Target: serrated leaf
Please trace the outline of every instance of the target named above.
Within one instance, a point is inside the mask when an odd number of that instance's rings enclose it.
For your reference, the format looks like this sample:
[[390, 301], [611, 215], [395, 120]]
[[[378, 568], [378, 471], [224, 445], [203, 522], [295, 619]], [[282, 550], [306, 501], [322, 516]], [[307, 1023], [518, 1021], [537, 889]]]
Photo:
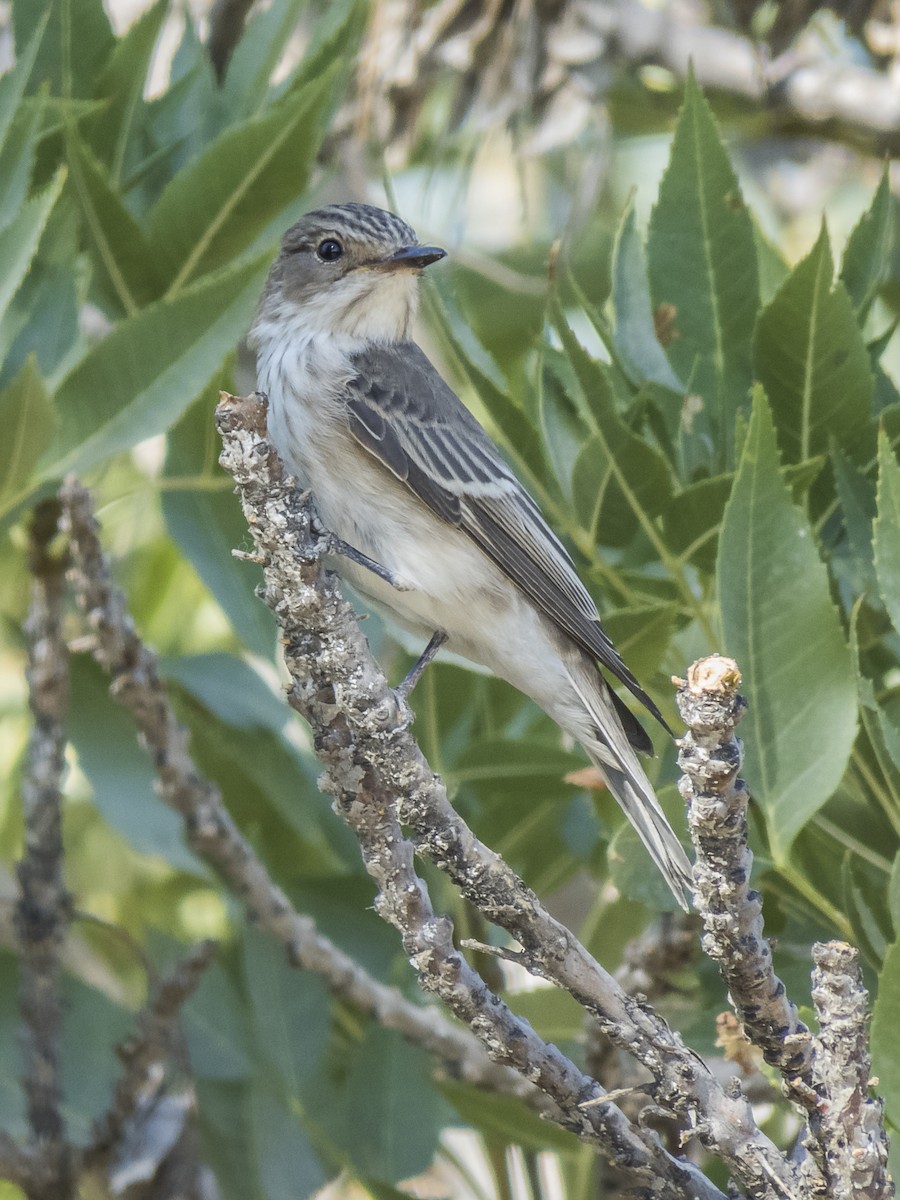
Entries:
[[323, 112], [331, 96], [334, 73], [333, 69], [297, 94], [288, 97], [267, 114], [226, 130], [206, 150], [181, 170], [167, 186], [150, 213], [149, 240], [170, 278], [169, 295], [177, 294], [189, 279], [206, 273], [236, 258], [291, 200], [303, 193], [321, 136]]
[[685, 385], [702, 399], [702, 406], [682, 434], [684, 462], [688, 473], [697, 465], [720, 470], [730, 465], [735, 412], [747, 406], [752, 379], [751, 337], [758, 306], [759, 287], [753, 225], [743, 201], [738, 181], [722, 144], [711, 109], [691, 76], [675, 131], [669, 163], [660, 184], [658, 200], [651, 215], [648, 246], [649, 273], [655, 320], [672, 366]]
[[854, 941], [871, 965], [880, 968], [893, 932], [884, 886], [884, 877], [879, 871], [876, 878], [872, 878], [873, 868], [857, 859], [848, 851], [844, 857], [841, 870], [843, 909], [850, 921], [854, 934]]
[[652, 518], [663, 510], [672, 496], [672, 479], [668, 463], [660, 454], [628, 428], [616, 411], [605, 365], [593, 360], [574, 336], [558, 304], [551, 305], [555, 325], [583, 394], [585, 411], [591, 413], [594, 431], [577, 460], [573, 477], [573, 498], [582, 521], [594, 539], [608, 545], [621, 545], [630, 540], [639, 525], [647, 526]]
[[849, 551], [852, 557], [860, 584], [867, 590], [877, 591], [874, 561], [873, 538], [873, 523], [876, 513], [875, 487], [865, 474], [843, 454], [835, 444], [832, 448], [831, 456], [837, 492], [841, 507]]
[[20, 46], [15, 66], [0, 77], [0, 153], [5, 149], [6, 139], [26, 89], [46, 27], [49, 11], [45, 11], [42, 17], [39, 17], [26, 46]]
[[867, 314], [884, 277], [889, 258], [894, 226], [894, 204], [886, 165], [869, 209], [862, 216], [852, 232], [845, 249], [840, 275], [861, 322]]
[[133, 23], [116, 44], [94, 86], [93, 95], [107, 100], [106, 110], [90, 125], [90, 138], [95, 151], [108, 167], [111, 179], [121, 184], [126, 163], [128, 145], [145, 107], [143, 95], [160, 31], [169, 10], [169, 0], [156, 0]]
[[94, 81], [115, 44], [115, 38], [101, 0], [51, 0], [47, 4], [19, 2], [13, 5], [13, 20], [17, 53], [33, 38], [38, 28], [46, 21], [46, 29], [40, 43], [34, 67], [28, 82], [28, 92], [34, 93], [45, 83], [49, 83], [51, 92], [57, 96], [86, 97], [91, 95]]
[[674, 496], [662, 514], [663, 526], [667, 543], [679, 556], [686, 556], [687, 560], [707, 571], [714, 571], [718, 549], [719, 531], [725, 505], [733, 486], [733, 475], [725, 474], [699, 480], [687, 486]]
[[717, 566], [718, 591], [726, 652], [737, 660], [750, 710], [742, 725], [746, 754], [744, 776], [766, 816], [774, 862], [783, 867], [796, 834], [836, 789], [845, 770], [857, 732], [857, 704], [850, 657], [830, 595], [826, 569], [819, 558], [809, 523], [794, 505], [781, 473], [771, 414], [762, 389], [755, 390], [753, 412], [733, 490], [725, 510]]
[[619, 225], [614, 248], [612, 268], [612, 304], [615, 321], [615, 340], [617, 349], [639, 382], [651, 381], [676, 392], [683, 392], [685, 387], [674, 371], [656, 335], [647, 274], [646, 256], [636, 220], [634, 205], [630, 203]]
[[789, 268], [780, 253], [764, 234], [754, 219], [753, 226], [759, 276], [760, 300], [764, 305], [769, 303], [780, 287], [789, 272]]
[[52, 438], [55, 424], [55, 413], [34, 359], [30, 357], [23, 368], [10, 385], [0, 392], [0, 427], [5, 431], [0, 447], [0, 511], [4, 511], [8, 503], [25, 489], [33, 469]]
[[[255, 593], [262, 574], [253, 564], [235, 559], [231, 551], [249, 546], [248, 529], [230, 479], [218, 464], [219, 441], [213, 418], [219, 383], [214, 381], [213, 388], [198, 399], [170, 433], [164, 473], [167, 485], [162, 494], [163, 511], [170, 534], [183, 554], [188, 558], [225, 613], [249, 651], [272, 660], [276, 643], [276, 626], [272, 614]], [[172, 485], [176, 480], [182, 484], [176, 491]]]
[[878, 461], [877, 514], [873, 527], [874, 559], [881, 597], [895, 630], [900, 631], [900, 470], [886, 433], [882, 429], [878, 439]]
[[101, 460], [169, 427], [215, 375], [249, 324], [268, 263], [268, 255], [208, 279], [170, 302], [160, 301], [119, 324], [63, 381], [56, 396], [61, 428], [42, 464], [42, 478], [55, 478], [71, 470], [83, 472]]
[[67, 154], [73, 186], [82, 211], [92, 257], [111, 310], [130, 315], [159, 297], [164, 287], [165, 279], [139, 225], [126, 206], [103, 164], [97, 160], [86, 145], [73, 133], [67, 140]]
[[225, 98], [226, 107], [236, 115], [247, 116], [259, 111], [268, 91], [272, 74], [282, 55], [307, 0], [275, 0], [268, 9], [258, 10], [251, 17], [228, 63], [225, 78], [221, 88]]
[[7, 227], [22, 211], [30, 192], [36, 152], [43, 133], [43, 121], [46, 104], [42, 97], [31, 103], [23, 103], [15, 117], [0, 155], [0, 229]]
[[64, 177], [62, 172], [58, 172], [51, 183], [39, 194], [25, 203], [18, 216], [0, 232], [0, 319], [1, 321], [30, 267], [51, 212], [61, 192]]
[[859, 616], [864, 602], [860, 599], [853, 608], [850, 618], [850, 650], [857, 686], [860, 711], [865, 732], [875, 760], [883, 778], [892, 810], [887, 813], [896, 828], [900, 827], [900, 732], [877, 701], [874, 684], [864, 673], [861, 661], [858, 631]]
[[795, 267], [769, 305], [760, 314], [754, 341], [756, 372], [768, 395], [778, 434], [779, 446], [789, 463], [827, 452], [832, 438], [854, 459], [860, 459], [870, 440], [873, 381], [866, 349], [846, 288], [840, 281], [833, 282], [833, 264], [827, 231], [824, 225], [812, 252]]

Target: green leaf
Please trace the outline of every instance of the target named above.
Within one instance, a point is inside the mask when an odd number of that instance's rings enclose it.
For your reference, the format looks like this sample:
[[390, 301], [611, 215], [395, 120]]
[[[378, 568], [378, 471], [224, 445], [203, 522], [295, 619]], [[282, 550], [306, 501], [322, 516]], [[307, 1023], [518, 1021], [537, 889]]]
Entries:
[[873, 1074], [879, 1078], [879, 1092], [884, 1098], [888, 1116], [894, 1126], [900, 1125], [900, 1038], [896, 1035], [900, 1024], [900, 942], [895, 942], [886, 953], [879, 981], [878, 993], [874, 1005], [871, 1032], [871, 1046], [873, 1062]]
[[5, 511], [10, 501], [25, 490], [33, 469], [52, 438], [56, 418], [53, 406], [48, 396], [34, 358], [30, 357], [14, 380], [0, 394], [0, 426], [4, 431], [4, 437], [0, 445], [0, 511]]
[[565, 351], [575, 372], [587, 410], [592, 415], [594, 434], [586, 443], [576, 463], [573, 479], [573, 499], [583, 523], [595, 540], [607, 545], [622, 545], [627, 543], [640, 525], [646, 527], [652, 517], [663, 511], [672, 496], [672, 480], [669, 465], [661, 454], [632, 432], [617, 413], [606, 367], [592, 359], [574, 336], [558, 304], [552, 304], [553, 317]]
[[675, 373], [656, 335], [647, 274], [646, 258], [632, 201], [626, 210], [618, 229], [614, 250], [612, 269], [612, 305], [615, 318], [615, 343], [618, 351], [639, 382], [651, 381], [676, 392], [684, 392], [684, 386]]
[[28, 92], [36, 92], [44, 82], [49, 83], [52, 95], [68, 97], [87, 97], [91, 95], [94, 82], [115, 44], [115, 38], [101, 0], [51, 0], [47, 5], [20, 0], [12, 6], [17, 54], [22, 52], [25, 43], [31, 40], [46, 20], [46, 32], [41, 40], [35, 64], [28, 83]]
[[844, 857], [841, 870], [843, 896], [843, 909], [850, 921], [854, 934], [854, 941], [870, 964], [879, 969], [892, 936], [892, 925], [884, 883], [884, 876], [856, 858], [848, 851]]
[[105, 167], [91, 152], [88, 146], [73, 133], [67, 140], [67, 154], [74, 190], [81, 208], [93, 260], [108, 308], [130, 316], [157, 298], [164, 289], [165, 281], [141, 227], [125, 205]]
[[521, 1102], [511, 1097], [490, 1093], [446, 1078], [439, 1083], [439, 1090], [465, 1122], [484, 1134], [491, 1135], [505, 1142], [536, 1152], [552, 1150], [558, 1153], [577, 1153], [579, 1144], [574, 1135], [541, 1118]]
[[[27, 46], [20, 46], [15, 67], [5, 73], [0, 79], [0, 152], [5, 148], [6, 140], [31, 74], [46, 27], [50, 9], [45, 9], [43, 16], [39, 16]], [[34, 5], [36, 12], [41, 6]]]
[[24, 103], [16, 116], [0, 154], [0, 229], [6, 228], [22, 212], [31, 188], [35, 157], [42, 134], [43, 113], [46, 107], [45, 100], [41, 98], [30, 104]]
[[268, 263], [268, 255], [204, 281], [170, 302], [160, 301], [120, 324], [63, 380], [56, 397], [62, 427], [43, 462], [43, 478], [55, 478], [71, 470], [82, 472], [107, 457], [167, 429], [208, 384], [249, 324]]
[[732, 494], [726, 507], [720, 539], [717, 575], [725, 648], [742, 670], [749, 711], [742, 725], [746, 754], [744, 776], [766, 816], [773, 859], [780, 867], [786, 863], [793, 838], [839, 785], [851, 752], [857, 729], [857, 704], [850, 657], [830, 595], [827, 573], [816, 551], [811, 528], [793, 502], [781, 474], [771, 415], [762, 390], [755, 390], [753, 412]]
[[889, 262], [894, 224], [894, 202], [891, 192], [888, 170], [886, 165], [869, 209], [862, 216], [851, 234], [845, 249], [840, 275], [861, 322], [867, 314], [882, 282]]
[[[645, 905], [653, 911], [677, 911], [677, 905], [670, 890], [658, 871], [649, 869], [646, 849], [630, 822], [624, 822], [619, 828], [610, 842], [608, 849], [611, 879], [622, 895]], [[660, 802], [674, 829], [683, 831], [685, 826], [684, 803], [676, 789], [669, 787], [657, 791]], [[690, 851], [690, 841], [682, 831], [680, 839], [686, 850]]]
[[200, 1079], [226, 1081], [247, 1079], [253, 1071], [251, 1030], [247, 1005], [229, 976], [217, 961], [204, 972], [198, 987], [185, 1006], [184, 1026], [190, 1052], [192, 1073]]
[[289, 963], [283, 948], [268, 937], [249, 927], [245, 932], [242, 944], [242, 964], [243, 984], [248, 1000], [247, 1010], [252, 1024], [258, 1056], [265, 1064], [267, 1075], [278, 1083], [285, 1097], [299, 1097], [317, 1072], [327, 1050], [331, 1019], [328, 989], [321, 978], [310, 972], [298, 970]]
[[208, 390], [189, 409], [169, 435], [164, 475], [166, 486], [162, 494], [162, 508], [171, 536], [183, 554], [189, 559], [233, 625], [237, 634], [252, 653], [272, 660], [276, 644], [276, 626], [272, 614], [255, 593], [262, 576], [257, 565], [235, 559], [231, 551], [251, 545], [240, 504], [233, 491], [233, 481], [218, 465], [219, 440], [213, 419], [219, 380]]
[[878, 460], [877, 515], [873, 527], [874, 559], [881, 597], [895, 630], [900, 631], [900, 470], [886, 433], [881, 430], [878, 439]]
[[738, 182], [722, 144], [710, 106], [690, 76], [674, 136], [669, 164], [661, 181], [658, 200], [651, 215], [648, 248], [650, 286], [658, 326], [665, 331], [661, 337], [677, 376], [702, 399], [702, 407], [681, 434], [686, 471], [696, 466], [710, 467], [710, 453], [716, 454], [715, 470], [729, 467], [735, 412], [747, 407], [751, 382], [751, 337], [759, 301], [758, 273], [752, 221], [745, 207]]
[[343, 1090], [348, 1149], [354, 1166], [361, 1174], [394, 1182], [425, 1170], [432, 1160], [441, 1130], [448, 1116], [445, 1106], [432, 1081], [432, 1064], [425, 1052], [407, 1042], [393, 1031], [370, 1024], [364, 1040], [355, 1053]]
[[250, 1097], [249, 1118], [262, 1196], [267, 1200], [296, 1200], [316, 1194], [326, 1181], [311, 1142], [298, 1116], [276, 1091], [266, 1074], [261, 1074], [255, 1081]]
[[206, 870], [185, 846], [181, 821], [177, 814], [163, 804], [155, 792], [155, 774], [148, 756], [138, 744], [134, 726], [129, 716], [108, 695], [108, 679], [86, 658], [73, 658], [71, 665], [72, 695], [67, 726], [80, 764], [92, 788], [94, 804], [109, 824], [120, 832], [134, 850], [142, 854], [157, 856], [176, 868], [204, 878]]
[[725, 474], [699, 480], [689, 485], [674, 496], [662, 515], [667, 544], [679, 555], [687, 555], [688, 560], [709, 573], [714, 570], [718, 548], [720, 526], [725, 506], [733, 487], [733, 475]]
[[[301, 12], [306, 6], [306, 0], [275, 0], [268, 9], [256, 10], [246, 27], [228, 63], [225, 80], [221, 88], [226, 108], [237, 115], [248, 116], [259, 111], [269, 91], [271, 76], [284, 53], [286, 45], [297, 24]], [[338, 7], [332, 3], [329, 8]]]
[[769, 398], [781, 448], [789, 463], [827, 452], [833, 438], [851, 458], [858, 460], [866, 451], [870, 438], [873, 380], [866, 349], [846, 287], [833, 279], [833, 264], [827, 231], [824, 225], [812, 252], [795, 267], [769, 305], [760, 314], [755, 336], [754, 350], [757, 375]]
[[333, 69], [295, 95], [289, 96], [263, 117], [253, 118], [227, 130], [176, 175], [163, 192], [150, 214], [150, 241], [170, 281], [169, 295], [177, 294], [188, 280], [228, 263], [245, 250], [289, 202], [304, 191], [321, 136], [324, 111], [330, 99], [335, 75]]
[[40, 193], [26, 203], [17, 217], [0, 232], [0, 320], [3, 317], [30, 267], [51, 212], [61, 192], [64, 176], [62, 172], [58, 172], [51, 183]]
[[144, 119], [145, 102], [143, 95], [160, 31], [169, 10], [169, 0], [155, 0], [148, 9], [139, 16], [119, 40], [95, 83], [93, 95], [109, 100], [105, 110], [90, 126], [90, 138], [96, 153], [108, 165], [110, 177], [116, 184], [121, 184], [130, 140]]
[[866, 591], [877, 592], [873, 545], [873, 520], [876, 515], [876, 500], [874, 486], [864, 473], [843, 454], [836, 444], [831, 451], [833, 471], [847, 538], [847, 545], [854, 564], [858, 582]]
[[624, 608], [603, 612], [603, 625], [624, 660], [636, 676], [646, 682], [652, 673], [658, 670], [671, 641], [678, 615], [678, 609], [676, 605], [662, 603]]

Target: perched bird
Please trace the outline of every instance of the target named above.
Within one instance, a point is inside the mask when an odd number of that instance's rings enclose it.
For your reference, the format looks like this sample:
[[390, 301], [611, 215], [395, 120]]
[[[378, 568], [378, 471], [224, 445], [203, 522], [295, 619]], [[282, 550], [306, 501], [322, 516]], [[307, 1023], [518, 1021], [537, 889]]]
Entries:
[[653, 752], [648, 734], [603, 677], [601, 667], [626, 686], [659, 721], [663, 718], [615, 650], [568, 553], [485, 432], [411, 338], [422, 268], [446, 256], [442, 249], [419, 245], [414, 231], [396, 215], [365, 204], [339, 204], [310, 212], [287, 231], [268, 277], [250, 339], [257, 352], [258, 385], [269, 397], [269, 434], [290, 471], [313, 492], [320, 517], [349, 555], [342, 572], [362, 595], [387, 609], [409, 630], [431, 641], [412, 678], [441, 644], [503, 678], [531, 698], [583, 746], [636, 829], [679, 903], [686, 907], [691, 867], [634, 752]]

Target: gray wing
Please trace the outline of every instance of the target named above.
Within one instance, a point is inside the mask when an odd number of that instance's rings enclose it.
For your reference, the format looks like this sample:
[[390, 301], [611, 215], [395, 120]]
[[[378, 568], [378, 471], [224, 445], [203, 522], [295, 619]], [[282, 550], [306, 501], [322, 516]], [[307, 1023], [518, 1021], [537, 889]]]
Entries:
[[[622, 661], [602, 627], [594, 602], [578, 577], [570, 555], [546, 523], [538, 507], [507, 466], [489, 437], [414, 343], [373, 347], [353, 357], [357, 374], [346, 387], [348, 423], [355, 438], [441, 518], [465, 531], [505, 574], [562, 630], [620, 680], [667, 729], [660, 712]], [[652, 750], [648, 737], [629, 710], [613, 696], [631, 742], [639, 748]]]

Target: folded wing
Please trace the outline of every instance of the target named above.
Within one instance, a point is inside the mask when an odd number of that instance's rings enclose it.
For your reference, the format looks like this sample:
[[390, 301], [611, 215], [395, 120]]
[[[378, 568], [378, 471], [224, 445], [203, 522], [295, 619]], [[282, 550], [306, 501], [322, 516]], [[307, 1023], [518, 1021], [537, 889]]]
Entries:
[[[441, 518], [463, 530], [551, 621], [627, 687], [664, 726], [662, 715], [625, 665], [603, 629], [594, 602], [579, 578], [569, 554], [545, 521], [535, 502], [508, 468], [491, 440], [417, 346], [406, 343], [371, 347], [354, 358], [357, 374], [348, 384], [346, 396], [349, 427], [358, 441]], [[647, 734], [616, 696], [612, 697], [632, 744], [647, 751], [652, 748]]]

